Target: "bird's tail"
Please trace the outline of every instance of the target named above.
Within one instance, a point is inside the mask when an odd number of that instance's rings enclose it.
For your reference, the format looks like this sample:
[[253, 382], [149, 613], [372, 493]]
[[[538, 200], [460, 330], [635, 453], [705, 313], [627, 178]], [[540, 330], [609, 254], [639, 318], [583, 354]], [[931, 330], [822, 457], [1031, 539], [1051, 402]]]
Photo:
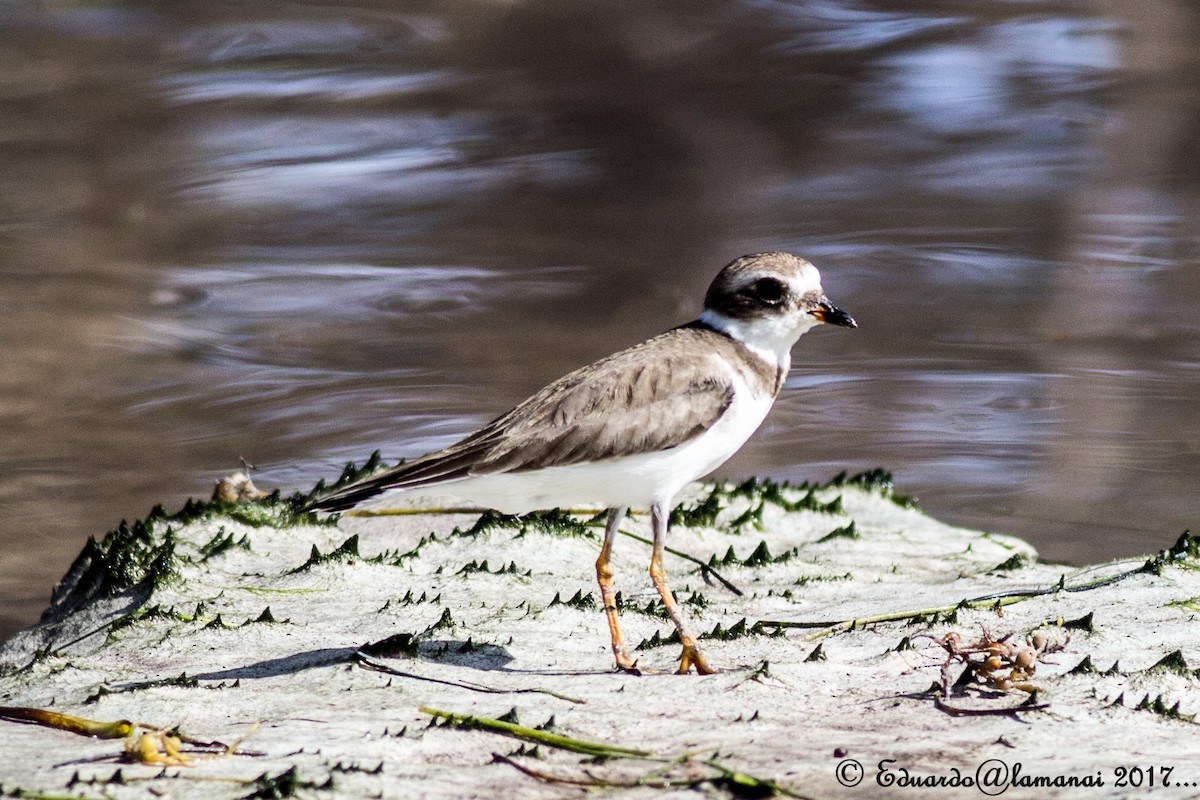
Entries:
[[404, 462], [390, 467], [382, 460], [380, 451], [376, 450], [360, 467], [351, 462], [346, 465], [341, 475], [330, 490], [317, 490], [302, 507], [304, 511], [317, 511], [334, 512], [343, 511], [387, 490], [397, 471], [402, 467]]

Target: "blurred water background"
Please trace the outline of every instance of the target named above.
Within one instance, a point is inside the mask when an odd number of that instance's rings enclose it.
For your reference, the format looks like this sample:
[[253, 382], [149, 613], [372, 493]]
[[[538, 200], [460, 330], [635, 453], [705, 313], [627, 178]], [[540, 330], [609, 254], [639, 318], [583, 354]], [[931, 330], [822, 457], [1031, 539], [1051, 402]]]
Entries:
[[720, 475], [825, 480], [840, 470], [886, 466], [927, 511], [954, 523], [1027, 537], [1048, 558], [1080, 563], [1160, 549], [1200, 518], [1200, 5], [1182, 0], [750, 0], [624, 3], [589, 1], [270, 2], [45, 0], [0, 5], [0, 638], [33, 621], [82, 542], [163, 502], [170, 510], [249, 459], [260, 487], [300, 489], [381, 447], [387, 458], [416, 455], [453, 440], [565, 371], [694, 316], [707, 281], [732, 256], [765, 249], [793, 250], [818, 263], [830, 296], [859, 320], [858, 331], [820, 330], [802, 339], [785, 393], [763, 429]]

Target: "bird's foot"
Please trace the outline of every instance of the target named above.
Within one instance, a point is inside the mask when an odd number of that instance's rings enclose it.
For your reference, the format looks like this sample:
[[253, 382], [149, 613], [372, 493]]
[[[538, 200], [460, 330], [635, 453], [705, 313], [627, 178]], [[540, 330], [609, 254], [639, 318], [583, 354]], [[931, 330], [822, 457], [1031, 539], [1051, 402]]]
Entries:
[[706, 660], [700, 652], [697, 645], [693, 643], [685, 643], [681, 655], [677, 674], [687, 674], [694, 665], [697, 674], [704, 675], [715, 674], [719, 671], [709, 666]]
[[632, 659], [625, 650], [620, 650], [615, 653], [617, 671], [636, 676], [641, 676], [642, 672], [636, 659]]

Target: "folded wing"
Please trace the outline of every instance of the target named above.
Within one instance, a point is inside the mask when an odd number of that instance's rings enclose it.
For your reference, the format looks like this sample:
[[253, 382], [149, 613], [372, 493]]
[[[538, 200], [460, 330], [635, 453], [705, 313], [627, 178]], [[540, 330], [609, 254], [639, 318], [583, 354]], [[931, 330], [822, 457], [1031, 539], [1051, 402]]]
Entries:
[[[690, 441], [717, 421], [733, 400], [732, 376], [713, 370], [713, 350], [680, 343], [706, 333], [683, 327], [564, 376], [460, 442], [342, 488], [316, 501], [312, 507], [330, 511], [343, 510], [387, 490], [416, 488], [502, 472], [520, 472], [665, 450]], [[665, 338], [667, 345], [653, 362], [645, 356], [647, 345]]]

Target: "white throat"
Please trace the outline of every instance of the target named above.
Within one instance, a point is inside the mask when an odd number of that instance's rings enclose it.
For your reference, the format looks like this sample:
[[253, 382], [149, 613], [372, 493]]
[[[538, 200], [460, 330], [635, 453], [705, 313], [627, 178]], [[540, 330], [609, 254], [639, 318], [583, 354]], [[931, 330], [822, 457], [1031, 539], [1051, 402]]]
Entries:
[[781, 315], [777, 317], [742, 320], [734, 319], [710, 309], [704, 309], [700, 315], [699, 321], [741, 342], [766, 362], [785, 371], [790, 368], [792, 347], [803, 333], [818, 323], [810, 317], [812, 324], [803, 324], [808, 320], [802, 320], [798, 326], [796, 319]]

